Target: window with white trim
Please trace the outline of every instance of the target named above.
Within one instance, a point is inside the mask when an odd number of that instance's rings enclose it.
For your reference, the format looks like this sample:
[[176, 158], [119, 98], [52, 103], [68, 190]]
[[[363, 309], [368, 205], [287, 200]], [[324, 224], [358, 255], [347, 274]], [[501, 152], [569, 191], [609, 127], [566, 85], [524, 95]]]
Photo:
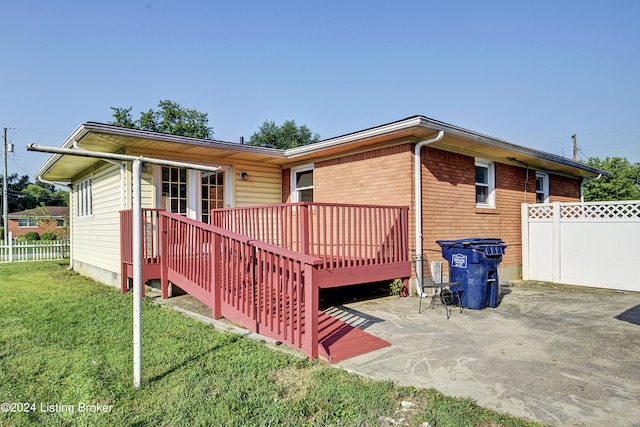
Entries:
[[187, 217], [187, 197], [188, 199], [187, 185], [188, 181], [186, 168], [170, 167], [162, 167], [161, 172], [161, 206], [170, 212], [182, 215]]
[[475, 177], [476, 199], [476, 207], [495, 207], [495, 174], [494, 163], [483, 159], [475, 159]]
[[313, 202], [313, 165], [309, 165], [291, 169], [291, 202]]
[[547, 203], [549, 199], [549, 177], [547, 173], [540, 172], [536, 172], [536, 203]]
[[37, 219], [33, 218], [19, 218], [18, 223], [19, 227], [24, 228], [36, 228], [38, 227], [38, 223]]
[[77, 206], [76, 213], [78, 217], [86, 217], [92, 215], [92, 178], [88, 178], [76, 184]]

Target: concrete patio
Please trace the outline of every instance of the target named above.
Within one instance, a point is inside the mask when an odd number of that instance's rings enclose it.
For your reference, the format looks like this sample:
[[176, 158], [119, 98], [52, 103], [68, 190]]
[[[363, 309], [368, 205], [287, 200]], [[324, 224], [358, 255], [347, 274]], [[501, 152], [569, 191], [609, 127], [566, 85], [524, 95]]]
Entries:
[[[640, 426], [640, 293], [614, 291], [535, 282], [518, 282], [502, 289], [502, 302], [494, 309], [453, 311], [450, 320], [446, 318], [444, 308], [424, 309], [419, 314], [417, 297], [399, 299], [390, 297], [343, 303], [328, 310], [336, 316], [390, 342], [391, 346], [340, 362], [337, 366], [374, 378], [393, 381], [397, 384], [436, 389], [447, 395], [471, 398], [482, 406], [527, 419], [560, 426]], [[165, 301], [171, 305], [197, 312], [199, 308], [186, 296]], [[210, 311], [204, 310], [201, 314], [210, 315]], [[229, 328], [218, 322], [217, 327]]]

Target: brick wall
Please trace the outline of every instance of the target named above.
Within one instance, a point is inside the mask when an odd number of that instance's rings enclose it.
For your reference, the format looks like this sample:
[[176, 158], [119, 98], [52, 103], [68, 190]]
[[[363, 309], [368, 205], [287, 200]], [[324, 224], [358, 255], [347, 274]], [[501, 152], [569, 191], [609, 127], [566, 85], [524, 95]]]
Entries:
[[549, 183], [550, 191], [550, 202], [572, 202], [579, 201], [580, 184], [579, 180], [561, 176], [550, 175]]
[[394, 146], [346, 156], [316, 163], [314, 169], [314, 200], [321, 202], [335, 202], [369, 204], [398, 205], [408, 205], [412, 202], [407, 198], [411, 193], [413, 179], [412, 174], [412, 160], [411, 145], [407, 143]]
[[[518, 166], [495, 163], [495, 208], [477, 208], [475, 200], [475, 158], [430, 147], [424, 147], [422, 153], [423, 225], [423, 250], [430, 259], [440, 259], [441, 251], [435, 240], [474, 237], [500, 238], [509, 246], [501, 264], [504, 268], [521, 266], [521, 205], [525, 199], [524, 188], [526, 179], [526, 169]], [[387, 147], [318, 162], [314, 169], [314, 201], [329, 202], [409, 206], [409, 241], [410, 255], [415, 255], [413, 144], [406, 143], [391, 147]], [[550, 201], [579, 201], [579, 180], [550, 174]], [[529, 170], [526, 199], [528, 203], [535, 203], [535, 170]], [[283, 188], [283, 202], [289, 201], [289, 168], [282, 172]]]
[[[19, 220], [15, 219], [8, 219], [8, 229], [12, 234], [14, 238], [16, 238], [21, 235], [34, 231], [41, 235], [46, 232], [53, 231], [58, 232], [61, 236], [63, 233], [63, 228], [58, 226], [56, 222], [38, 221], [38, 227], [19, 227]], [[0, 236], [0, 241], [2, 238]]]

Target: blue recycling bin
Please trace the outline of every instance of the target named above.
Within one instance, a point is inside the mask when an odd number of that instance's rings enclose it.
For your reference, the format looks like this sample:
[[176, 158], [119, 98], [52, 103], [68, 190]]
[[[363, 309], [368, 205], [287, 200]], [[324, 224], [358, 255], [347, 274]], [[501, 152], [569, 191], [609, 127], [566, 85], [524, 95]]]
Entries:
[[498, 306], [500, 290], [498, 268], [507, 247], [502, 240], [493, 238], [469, 238], [454, 240], [437, 240], [441, 248], [443, 257], [450, 263], [450, 281], [460, 283], [455, 290], [461, 301], [455, 301], [466, 308], [475, 309], [483, 309], [488, 306], [494, 308]]

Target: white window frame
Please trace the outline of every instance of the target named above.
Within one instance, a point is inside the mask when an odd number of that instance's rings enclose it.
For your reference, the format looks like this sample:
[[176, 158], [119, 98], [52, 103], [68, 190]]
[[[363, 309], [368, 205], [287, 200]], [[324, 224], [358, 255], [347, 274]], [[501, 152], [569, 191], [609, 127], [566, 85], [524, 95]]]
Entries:
[[[291, 168], [290, 179], [290, 198], [292, 203], [300, 202], [300, 190], [314, 189], [313, 185], [308, 187], [298, 188], [296, 186], [296, 177], [297, 173], [309, 171], [314, 171], [314, 164], [309, 164], [300, 166]], [[314, 178], [315, 181], [315, 175]]]
[[[38, 228], [38, 220], [30, 217], [31, 218], [19, 218], [18, 220], [18, 224], [19, 228]], [[26, 221], [26, 225], [23, 225], [20, 223], [24, 221]]]
[[[202, 206], [201, 189], [202, 188], [201, 181], [202, 175], [201, 171], [187, 168], [183, 168], [187, 170], [187, 210], [186, 217], [191, 219], [202, 220], [202, 215], [201, 210]], [[233, 207], [235, 203], [233, 188], [233, 167], [226, 165], [219, 166], [224, 172], [225, 207]], [[158, 184], [156, 187], [156, 207], [162, 209], [168, 208], [162, 205], [162, 167], [156, 168], [155, 179]]]
[[488, 189], [488, 193], [486, 202], [482, 203], [476, 202], [476, 207], [483, 208], [495, 208], [495, 166], [494, 162], [482, 159], [476, 158], [475, 160], [474, 175], [475, 177], [475, 167], [480, 167], [487, 168], [487, 173], [488, 183], [481, 183], [475, 182], [475, 187], [482, 186], [486, 186]]
[[[225, 208], [230, 208], [234, 206], [233, 189], [232, 180], [234, 177], [232, 167], [227, 165], [220, 165], [220, 172], [223, 172], [224, 202]], [[197, 213], [197, 219], [202, 222], [202, 173], [200, 170], [196, 180], [194, 180], [197, 184], [195, 190], [195, 195], [196, 205], [195, 210]]]
[[[550, 195], [549, 186], [549, 174], [542, 172], [536, 172], [536, 203], [548, 203]], [[537, 182], [539, 178], [542, 178], [543, 187], [542, 190], [538, 190]], [[538, 202], [538, 194], [543, 194], [544, 198], [544, 202]]]
[[77, 183], [75, 187], [76, 191], [77, 202], [76, 217], [81, 218], [91, 217], [93, 215], [92, 208], [92, 176]]

